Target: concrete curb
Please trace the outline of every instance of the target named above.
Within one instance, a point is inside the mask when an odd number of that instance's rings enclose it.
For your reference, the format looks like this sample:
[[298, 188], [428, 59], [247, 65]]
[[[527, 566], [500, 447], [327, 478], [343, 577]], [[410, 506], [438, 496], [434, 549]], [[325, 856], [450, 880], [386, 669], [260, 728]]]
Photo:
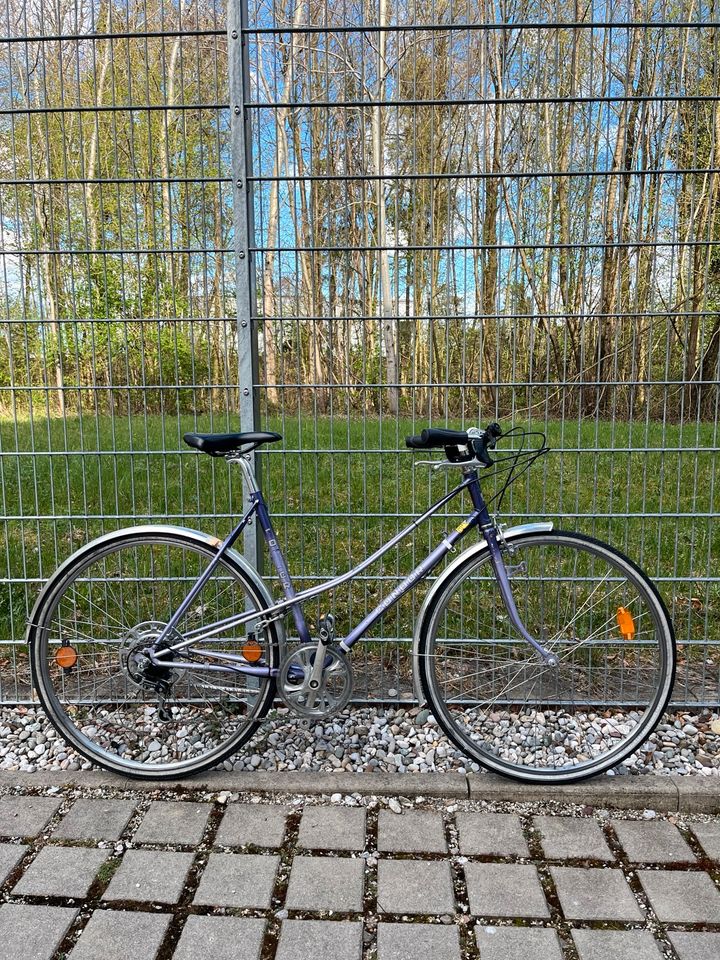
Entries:
[[489, 774], [432, 773], [428, 774], [330, 773], [293, 771], [211, 772], [191, 778], [168, 781], [145, 781], [126, 778], [96, 770], [79, 772], [41, 771], [32, 774], [1, 770], [0, 775], [0, 793], [18, 787], [26, 789], [70, 786], [145, 791], [166, 790], [256, 792], [262, 793], [319, 795], [337, 793], [359, 793], [363, 795], [424, 797], [514, 802], [533, 802], [552, 801], [618, 809], [653, 809], [660, 812], [701, 813], [720, 813], [720, 781], [717, 777], [632, 776], [614, 777], [604, 776], [577, 784], [550, 786], [517, 783]]

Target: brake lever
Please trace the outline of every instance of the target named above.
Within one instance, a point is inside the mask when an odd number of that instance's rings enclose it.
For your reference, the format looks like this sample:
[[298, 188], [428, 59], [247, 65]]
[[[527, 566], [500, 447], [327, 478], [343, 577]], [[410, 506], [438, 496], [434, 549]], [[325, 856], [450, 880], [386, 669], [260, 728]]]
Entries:
[[415, 461], [415, 467], [424, 466], [430, 466], [433, 472], [443, 469], [458, 467], [474, 469], [486, 466], [488, 466], [476, 458], [464, 461]]
[[488, 452], [488, 446], [484, 446], [479, 449], [474, 446], [476, 457], [483, 466], [488, 467], [492, 466], [494, 463]]

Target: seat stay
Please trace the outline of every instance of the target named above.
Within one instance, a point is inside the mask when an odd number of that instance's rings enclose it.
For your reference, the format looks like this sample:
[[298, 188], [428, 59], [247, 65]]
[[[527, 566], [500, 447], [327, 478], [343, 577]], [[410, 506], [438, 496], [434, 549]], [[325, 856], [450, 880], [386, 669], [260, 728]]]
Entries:
[[[155, 644], [156, 648], [162, 642], [166, 640], [204, 587], [221, 561], [224, 555], [232, 546], [251, 519], [257, 508], [254, 502], [250, 507], [237, 525], [220, 545], [217, 552], [163, 629]], [[184, 648], [191, 644], [184, 642], [166, 649]], [[154, 663], [156, 654], [152, 654], [151, 659]]]

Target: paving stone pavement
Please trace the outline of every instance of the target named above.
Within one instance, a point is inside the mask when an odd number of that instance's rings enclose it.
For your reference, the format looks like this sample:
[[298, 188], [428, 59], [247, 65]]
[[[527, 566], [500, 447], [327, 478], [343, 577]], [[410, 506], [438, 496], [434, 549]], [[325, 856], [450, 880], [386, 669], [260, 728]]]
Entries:
[[144, 791], [71, 787], [16, 790], [0, 797], [0, 960], [426, 960], [720, 960], [720, 817], [701, 815], [659, 815], [646, 811], [617, 813], [545, 803], [485, 804], [478, 800], [399, 800], [399, 814], [382, 798], [336, 795], [334, 803], [327, 797], [221, 794], [195, 789]]

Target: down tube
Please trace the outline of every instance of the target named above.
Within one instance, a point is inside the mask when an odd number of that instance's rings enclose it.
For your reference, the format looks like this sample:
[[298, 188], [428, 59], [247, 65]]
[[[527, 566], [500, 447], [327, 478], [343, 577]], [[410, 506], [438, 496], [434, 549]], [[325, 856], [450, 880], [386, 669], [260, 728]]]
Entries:
[[466, 535], [468, 531], [477, 526], [480, 518], [480, 511], [474, 511], [460, 526], [446, 535], [441, 543], [372, 611], [355, 627], [351, 630], [345, 639], [340, 642], [340, 647], [348, 651], [382, 615], [396, 603], [406, 593], [430, 572], [448, 553], [452, 551], [456, 543]]

